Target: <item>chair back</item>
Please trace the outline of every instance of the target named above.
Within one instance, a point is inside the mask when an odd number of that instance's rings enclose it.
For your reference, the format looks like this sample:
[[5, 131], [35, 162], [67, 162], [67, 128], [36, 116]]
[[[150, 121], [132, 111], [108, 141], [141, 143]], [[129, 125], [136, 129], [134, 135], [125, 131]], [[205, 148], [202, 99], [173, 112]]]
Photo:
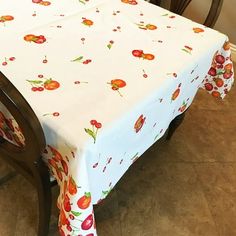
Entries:
[[[223, 0], [212, 0], [211, 2], [211, 6], [208, 12], [208, 14], [203, 24], [208, 27], [214, 27], [215, 24], [219, 16], [220, 12], [222, 8]], [[169, 10], [177, 14], [182, 15], [185, 10], [191, 2], [193, 0], [170, 0], [170, 3]], [[151, 3], [156, 4], [154, 5], [162, 6], [165, 1], [161, 0], [151, 0]]]
[[[27, 162], [28, 164], [37, 162], [45, 148], [46, 143], [43, 130], [39, 121], [37, 117], [32, 109], [28, 103], [21, 94], [9, 80], [0, 72], [0, 156], [4, 158], [4, 159], [11, 158], [19, 162]], [[7, 118], [6, 111], [10, 117], [11, 118]]]

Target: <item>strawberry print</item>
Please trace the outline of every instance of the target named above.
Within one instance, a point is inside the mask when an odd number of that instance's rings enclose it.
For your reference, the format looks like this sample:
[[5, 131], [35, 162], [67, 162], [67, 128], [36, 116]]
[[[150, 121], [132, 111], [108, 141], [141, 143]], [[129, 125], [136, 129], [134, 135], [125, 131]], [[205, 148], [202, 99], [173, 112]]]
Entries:
[[204, 31], [204, 29], [197, 27], [195, 27], [192, 29], [194, 33], [203, 33]]
[[81, 225], [82, 230], [89, 230], [92, 226], [94, 222], [93, 214], [91, 214], [85, 218]]
[[184, 112], [186, 110], [187, 106], [187, 105], [186, 101], [183, 101], [182, 106], [177, 110], [180, 112]]

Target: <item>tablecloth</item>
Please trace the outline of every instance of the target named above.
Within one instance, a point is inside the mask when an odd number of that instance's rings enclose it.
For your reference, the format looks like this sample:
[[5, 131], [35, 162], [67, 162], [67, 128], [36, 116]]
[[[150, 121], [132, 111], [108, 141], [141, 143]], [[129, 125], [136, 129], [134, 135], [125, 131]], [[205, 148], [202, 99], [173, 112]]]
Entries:
[[[93, 205], [103, 200], [134, 161], [164, 134], [170, 123], [175, 117], [185, 111], [192, 101], [199, 87], [206, 89], [215, 99], [223, 98], [229, 91], [233, 83], [233, 70], [228, 39], [225, 35], [141, 0], [62, 0], [58, 1], [30, 0], [0, 0], [0, 69], [24, 96], [35, 112], [43, 128], [47, 144], [43, 157], [60, 187], [60, 193], [57, 204], [60, 210], [59, 229], [61, 235], [97, 236], [93, 209]], [[1, 136], [19, 145], [24, 145], [24, 139], [12, 117], [6, 116], [6, 111], [1, 105]]]

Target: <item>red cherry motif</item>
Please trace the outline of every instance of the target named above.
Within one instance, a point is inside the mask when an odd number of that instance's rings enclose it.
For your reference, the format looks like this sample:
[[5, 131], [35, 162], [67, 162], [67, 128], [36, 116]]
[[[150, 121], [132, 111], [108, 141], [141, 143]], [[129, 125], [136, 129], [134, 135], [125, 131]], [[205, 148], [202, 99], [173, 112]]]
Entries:
[[133, 50], [132, 52], [133, 56], [138, 57], [142, 57], [143, 53], [143, 50]]
[[222, 87], [224, 84], [223, 80], [220, 78], [214, 78], [214, 81], [217, 87]]
[[91, 196], [90, 192], [86, 192], [85, 195], [80, 198], [77, 202], [77, 204], [80, 209], [87, 209], [89, 206], [91, 202]]
[[216, 69], [213, 67], [212, 66], [208, 72], [209, 75], [214, 76], [216, 75]]
[[81, 226], [82, 230], [88, 230], [92, 227], [94, 219], [93, 220], [93, 215], [91, 214], [82, 222]]

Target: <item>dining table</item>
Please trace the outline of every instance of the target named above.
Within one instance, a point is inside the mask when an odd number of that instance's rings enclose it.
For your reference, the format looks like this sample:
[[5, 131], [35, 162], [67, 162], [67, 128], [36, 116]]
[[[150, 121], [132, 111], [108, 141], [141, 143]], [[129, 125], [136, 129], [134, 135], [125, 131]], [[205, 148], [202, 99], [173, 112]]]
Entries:
[[[60, 213], [58, 225], [61, 236], [97, 236], [93, 207], [107, 197], [121, 177], [146, 150], [164, 135], [172, 120], [185, 111], [191, 104], [199, 88], [205, 89], [210, 95], [207, 99], [223, 99], [232, 87], [234, 78], [229, 39], [226, 35], [142, 0], [20, 0], [0, 0], [0, 70], [25, 98], [36, 114], [43, 129], [47, 145], [42, 157], [49, 168], [51, 175], [55, 177], [60, 189], [57, 204]], [[25, 139], [18, 128], [15, 135], [9, 136], [1, 129], [0, 135], [14, 143], [23, 144]], [[6, 109], [0, 105], [1, 112], [8, 116]]]

